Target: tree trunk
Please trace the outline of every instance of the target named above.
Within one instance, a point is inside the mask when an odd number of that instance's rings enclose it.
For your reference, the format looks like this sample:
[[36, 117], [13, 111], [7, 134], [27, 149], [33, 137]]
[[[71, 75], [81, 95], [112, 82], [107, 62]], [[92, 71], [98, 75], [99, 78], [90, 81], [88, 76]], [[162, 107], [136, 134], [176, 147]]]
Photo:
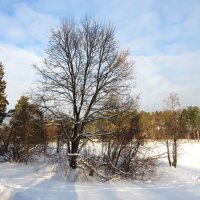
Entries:
[[68, 155], [70, 156], [69, 163], [70, 168], [75, 169], [77, 168], [77, 155], [79, 143], [80, 142], [76, 139], [75, 141], [72, 141], [71, 149], [71, 153]]
[[[72, 131], [73, 135], [72, 133], [73, 137], [71, 139], [71, 151], [69, 153], [69, 164], [70, 168], [75, 169], [77, 168], [77, 156], [79, 144], [80, 138], [78, 137], [79, 135], [79, 126], [76, 124], [73, 129]], [[78, 119], [77, 120], [78, 122]]]
[[59, 127], [59, 130], [57, 132], [57, 139], [56, 137], [57, 141], [56, 144], [57, 142], [57, 147], [56, 150], [58, 154], [60, 151], [60, 144], [61, 140], [60, 136], [61, 132]]
[[193, 137], [195, 143], [196, 139], [196, 135], [194, 130], [193, 135], [194, 139]]
[[199, 130], [197, 130], [197, 134], [198, 144], [200, 140]]
[[70, 159], [70, 163], [69, 164], [70, 168], [75, 169], [77, 168], [77, 156], [73, 155], [75, 156], [71, 156]]
[[166, 142], [167, 146], [167, 155], [170, 168], [172, 166], [171, 157], [170, 159], [170, 155], [169, 142], [167, 138], [167, 144]]
[[188, 136], [188, 144], [191, 140], [190, 134], [189, 132], [187, 138]]
[[172, 167], [173, 165], [176, 169], [177, 165], [177, 142], [176, 135], [174, 135], [174, 137], [173, 141], [174, 139], [173, 144], [173, 158]]

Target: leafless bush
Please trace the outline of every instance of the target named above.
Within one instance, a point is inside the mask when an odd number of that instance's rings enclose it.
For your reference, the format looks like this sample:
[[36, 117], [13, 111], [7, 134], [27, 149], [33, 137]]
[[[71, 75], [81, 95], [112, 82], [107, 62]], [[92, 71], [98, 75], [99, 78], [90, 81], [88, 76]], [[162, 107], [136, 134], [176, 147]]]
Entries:
[[95, 174], [104, 180], [121, 179], [147, 180], [148, 180], [154, 175], [156, 168], [157, 164], [158, 156], [148, 156], [149, 150], [144, 145], [143, 138], [137, 139], [130, 138], [126, 133], [123, 134], [121, 133], [106, 139], [108, 140], [100, 141], [96, 142], [96, 145], [100, 145], [102, 147], [96, 153], [89, 150], [87, 153], [86, 149], [81, 156], [80, 163], [87, 169], [90, 176], [92, 176]]

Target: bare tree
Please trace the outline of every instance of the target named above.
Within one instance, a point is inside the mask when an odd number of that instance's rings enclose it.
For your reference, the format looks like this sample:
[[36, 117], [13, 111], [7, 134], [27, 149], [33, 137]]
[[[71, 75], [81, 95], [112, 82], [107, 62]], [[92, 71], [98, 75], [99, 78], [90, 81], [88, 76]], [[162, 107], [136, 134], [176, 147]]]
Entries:
[[[165, 136], [166, 136], [165, 140], [167, 149], [167, 156], [170, 167], [171, 166], [177, 167], [178, 148], [179, 144], [178, 142], [180, 138], [179, 139], [180, 131], [180, 112], [176, 110], [179, 105], [180, 107], [180, 102], [177, 93], [170, 93], [169, 97], [166, 101], [168, 108], [168, 118], [165, 122], [166, 128]], [[170, 150], [170, 144], [172, 146], [171, 153]]]
[[168, 99], [163, 101], [167, 102], [166, 103], [168, 108], [169, 109], [173, 111], [179, 106], [180, 106], [180, 103], [179, 98], [177, 93], [173, 92], [172, 91], [169, 95]]
[[[108, 94], [116, 94], [123, 100], [128, 100], [129, 105], [136, 101], [131, 98], [126, 98], [130, 92], [128, 89], [131, 84], [130, 82], [133, 68], [133, 63], [128, 60], [128, 51], [121, 51], [115, 38], [114, 27], [104, 24], [98, 24], [96, 21], [86, 18], [78, 25], [71, 21], [67, 20], [63, 20], [57, 30], [52, 30], [50, 36], [48, 47], [46, 51], [46, 57], [41, 65], [34, 66], [41, 76], [40, 81], [40, 103], [48, 112], [52, 114], [58, 119], [67, 118], [72, 125], [70, 132], [63, 131], [66, 137], [68, 146], [69, 165], [72, 169], [76, 169], [77, 165], [77, 158], [82, 139], [89, 136], [84, 132], [87, 124], [93, 121], [104, 118], [111, 117], [111, 115], [106, 115], [110, 110], [109, 106], [105, 106], [106, 98]], [[127, 109], [129, 107], [123, 106]]]

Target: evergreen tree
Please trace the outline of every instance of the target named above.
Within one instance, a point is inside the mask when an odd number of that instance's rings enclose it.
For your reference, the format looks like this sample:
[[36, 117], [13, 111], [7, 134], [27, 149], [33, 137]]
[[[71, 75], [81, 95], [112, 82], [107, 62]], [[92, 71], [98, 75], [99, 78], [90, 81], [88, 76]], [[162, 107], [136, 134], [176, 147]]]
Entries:
[[11, 130], [12, 138], [13, 153], [13, 160], [18, 162], [25, 161], [27, 162], [30, 153], [30, 149], [34, 148], [35, 146], [39, 144], [43, 145], [45, 142], [45, 135], [43, 129], [43, 113], [38, 109], [37, 105], [33, 104], [29, 102], [29, 98], [25, 96], [22, 96], [18, 101], [15, 107], [15, 113], [13, 117]]
[[5, 115], [6, 109], [8, 102], [6, 99], [5, 89], [6, 87], [6, 81], [2, 78], [4, 78], [4, 68], [1, 62], [0, 63], [0, 122], [2, 121]]

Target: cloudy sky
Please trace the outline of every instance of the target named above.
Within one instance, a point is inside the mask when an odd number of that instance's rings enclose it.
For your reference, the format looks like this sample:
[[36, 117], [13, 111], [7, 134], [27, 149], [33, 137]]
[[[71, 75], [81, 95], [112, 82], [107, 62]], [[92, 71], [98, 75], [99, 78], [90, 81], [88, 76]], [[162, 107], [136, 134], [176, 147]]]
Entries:
[[122, 48], [128, 48], [130, 51], [130, 58], [134, 60], [135, 64], [136, 82], [137, 87], [135, 92], [140, 93], [140, 108], [146, 110], [162, 110], [165, 106], [163, 100], [167, 98], [170, 92], [174, 92], [178, 93], [182, 107], [193, 105], [200, 106], [200, 0], [119, 0], [0, 0], [0, 59], [3, 63], [6, 75], [8, 99], [10, 103], [9, 108], [13, 108], [17, 100], [22, 94], [26, 93], [37, 78], [35, 72], [31, 65], [39, 62], [43, 56], [43, 52], [47, 45], [49, 31], [51, 27], [56, 27], [61, 19], [65, 17], [73, 18], [78, 21], [86, 15], [92, 17], [101, 22], [110, 22], [116, 26], [116, 36]]

